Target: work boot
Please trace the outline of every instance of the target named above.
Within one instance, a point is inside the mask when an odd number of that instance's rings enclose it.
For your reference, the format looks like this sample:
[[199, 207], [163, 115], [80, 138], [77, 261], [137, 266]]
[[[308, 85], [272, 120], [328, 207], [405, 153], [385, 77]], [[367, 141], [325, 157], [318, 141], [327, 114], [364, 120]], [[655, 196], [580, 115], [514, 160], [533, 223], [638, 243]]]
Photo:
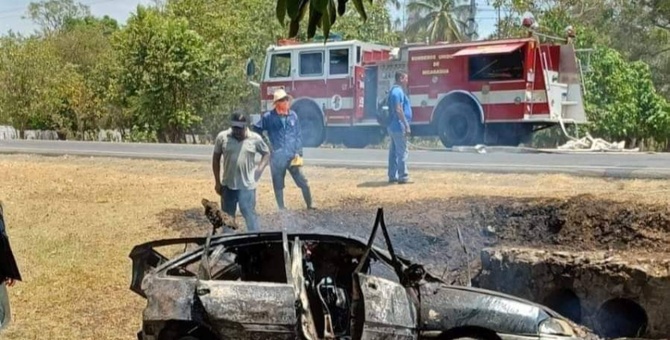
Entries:
[[311, 194], [311, 191], [309, 186], [303, 186], [305, 187], [301, 188], [304, 200], [306, 204], [307, 208], [307, 209], [314, 210], [315, 208], [313, 205]]
[[284, 210], [285, 208], [283, 196], [283, 189], [279, 189], [274, 191], [277, 204], [279, 210]]

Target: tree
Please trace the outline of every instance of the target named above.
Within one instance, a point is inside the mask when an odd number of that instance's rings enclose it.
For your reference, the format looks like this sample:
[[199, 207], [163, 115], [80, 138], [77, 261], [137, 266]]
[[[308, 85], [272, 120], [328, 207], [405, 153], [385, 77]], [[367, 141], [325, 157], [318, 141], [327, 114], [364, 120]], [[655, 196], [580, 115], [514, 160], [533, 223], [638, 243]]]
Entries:
[[[308, 19], [306, 30], [308, 39], [312, 39], [315, 35], [317, 27], [322, 29], [323, 37], [328, 38], [332, 26], [336, 21], [338, 16], [342, 17], [347, 11], [347, 5], [349, 0], [332, 0], [278, 0], [276, 6], [276, 18], [283, 26], [288, 16], [289, 26], [288, 37], [293, 38], [299, 34], [300, 26], [300, 22], [307, 17]], [[367, 15], [363, 0], [351, 0], [356, 10], [365, 23], [367, 20]], [[367, 1], [371, 6], [373, 0]]]
[[635, 146], [644, 140], [667, 141], [667, 130], [670, 126], [670, 118], [668, 114], [668, 103], [664, 98], [657, 94], [652, 83], [650, 70], [648, 65], [640, 61], [629, 63], [616, 51], [609, 48], [602, 47], [597, 49], [592, 57], [591, 70], [585, 80], [586, 89], [588, 94], [586, 98], [586, 108], [595, 135], [618, 140], [625, 140], [631, 145]]
[[389, 11], [386, 6], [389, 5], [396, 6], [395, 3], [386, 4], [380, 1], [369, 5], [368, 10], [368, 17], [366, 22], [363, 22], [354, 16], [355, 9], [347, 8], [347, 14], [337, 21], [332, 30], [341, 33], [343, 39], [357, 39], [362, 41], [373, 42], [390, 45], [398, 45], [400, 38], [398, 32], [394, 31]]
[[459, 42], [463, 40], [463, 32], [466, 26], [465, 22], [458, 20], [460, 16], [455, 7], [453, 0], [413, 0], [408, 4], [407, 8], [410, 13], [416, 13], [422, 18], [407, 27], [407, 32], [408, 36], [414, 38], [422, 32], [426, 32], [430, 42], [442, 41], [451, 42]]
[[177, 142], [182, 140], [184, 134], [200, 121], [203, 113], [210, 106], [206, 99], [209, 92], [222, 91], [218, 81], [223, 78], [220, 72], [221, 57], [213, 52], [213, 46], [207, 43], [203, 37], [188, 27], [188, 21], [183, 18], [162, 15], [155, 10], [138, 6], [137, 13], [129, 19], [127, 28], [116, 37], [115, 46], [120, 52], [121, 63], [120, 88], [127, 104], [131, 107], [136, 124], [141, 130], [157, 133], [159, 141]]
[[22, 138], [25, 130], [31, 128], [49, 128], [51, 116], [58, 108], [61, 101], [58, 95], [58, 85], [60, 65], [59, 61], [51, 47], [36, 38], [22, 39], [7, 39], [3, 42], [0, 54], [0, 111], [4, 113], [5, 121], [19, 130]]
[[43, 0], [39, 2], [31, 2], [28, 6], [28, 18], [40, 26], [44, 34], [47, 35], [59, 30], [66, 24], [68, 20], [90, 16], [90, 8], [80, 3], [75, 3], [74, 0]]

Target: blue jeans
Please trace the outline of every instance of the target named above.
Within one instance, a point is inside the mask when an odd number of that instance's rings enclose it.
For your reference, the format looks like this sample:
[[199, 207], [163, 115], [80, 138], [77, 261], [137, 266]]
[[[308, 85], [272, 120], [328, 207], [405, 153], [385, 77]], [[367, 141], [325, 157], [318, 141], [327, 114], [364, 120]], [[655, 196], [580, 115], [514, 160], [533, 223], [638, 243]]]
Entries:
[[[245, 220], [247, 228], [247, 231], [257, 231], [259, 230], [256, 211], [255, 212], [256, 200], [256, 190], [247, 190], [243, 189], [237, 190], [232, 190], [225, 186], [222, 186], [221, 191], [221, 207], [222, 211], [234, 217], [236, 213], [238, 203], [241, 212]], [[223, 233], [231, 232], [227, 228]]]
[[286, 172], [288, 171], [297, 186], [301, 189], [304, 200], [308, 208], [312, 208], [312, 197], [309, 182], [305, 176], [301, 166], [297, 167], [290, 167], [291, 158], [276, 154], [271, 157], [270, 165], [271, 169], [272, 182], [276, 200], [279, 209], [284, 209], [283, 190], [285, 187], [285, 180]]
[[388, 169], [388, 176], [390, 181], [407, 181], [409, 177], [407, 165], [408, 153], [408, 149], [407, 138], [403, 132], [395, 132], [388, 129], [388, 133], [391, 139], [389, 148]]

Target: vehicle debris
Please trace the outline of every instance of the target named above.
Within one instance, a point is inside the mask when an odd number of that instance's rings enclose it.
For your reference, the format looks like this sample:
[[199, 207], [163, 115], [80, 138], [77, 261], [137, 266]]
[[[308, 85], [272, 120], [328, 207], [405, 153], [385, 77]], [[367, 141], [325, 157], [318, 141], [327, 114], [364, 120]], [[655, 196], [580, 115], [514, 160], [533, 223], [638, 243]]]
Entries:
[[240, 230], [239, 226], [236, 222], [234, 217], [227, 214], [220, 210], [219, 205], [215, 202], [210, 201], [204, 198], [200, 201], [205, 210], [205, 214], [207, 218], [212, 225], [213, 226], [212, 233], [216, 233], [218, 229], [222, 233], [225, 228], [229, 228], [233, 230]]
[[[368, 240], [326, 232], [298, 232], [276, 231], [214, 235], [204, 237], [157, 240], [138, 245], [130, 252], [133, 268], [130, 290], [147, 299], [138, 340], [150, 340], [247, 338], [292, 339], [299, 337], [310, 339], [413, 339], [437, 337], [448, 339], [467, 337], [482, 339], [506, 338], [565, 339], [597, 339], [593, 334], [546, 307], [526, 300], [488, 290], [450, 285], [425, 270], [424, 266], [396, 255], [380, 208]], [[169, 260], [158, 252], [157, 247], [178, 244], [197, 244], [194, 248]], [[387, 250], [374, 246], [374, 239], [379, 228], [382, 232]]]

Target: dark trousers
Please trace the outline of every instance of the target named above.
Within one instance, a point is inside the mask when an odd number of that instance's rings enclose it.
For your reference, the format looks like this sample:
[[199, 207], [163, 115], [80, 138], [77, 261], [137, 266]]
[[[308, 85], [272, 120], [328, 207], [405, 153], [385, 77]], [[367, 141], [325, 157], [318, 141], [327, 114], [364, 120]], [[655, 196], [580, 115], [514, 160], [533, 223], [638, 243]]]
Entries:
[[[236, 190], [230, 189], [226, 186], [222, 186], [221, 191], [221, 207], [222, 211], [234, 217], [236, 213], [238, 203], [241, 212], [245, 220], [247, 228], [247, 231], [258, 231], [258, 218], [255, 210], [256, 204], [256, 189], [248, 190], [242, 189]], [[229, 232], [227, 229], [223, 232]]]
[[312, 208], [312, 203], [311, 192], [308, 181], [303, 172], [301, 167], [291, 167], [290, 164], [291, 160], [278, 157], [270, 161], [272, 181], [274, 192], [278, 207], [281, 209], [285, 208], [283, 197], [283, 190], [285, 186], [285, 182], [286, 172], [288, 171], [295, 183], [301, 190], [306, 204], [308, 208]]

